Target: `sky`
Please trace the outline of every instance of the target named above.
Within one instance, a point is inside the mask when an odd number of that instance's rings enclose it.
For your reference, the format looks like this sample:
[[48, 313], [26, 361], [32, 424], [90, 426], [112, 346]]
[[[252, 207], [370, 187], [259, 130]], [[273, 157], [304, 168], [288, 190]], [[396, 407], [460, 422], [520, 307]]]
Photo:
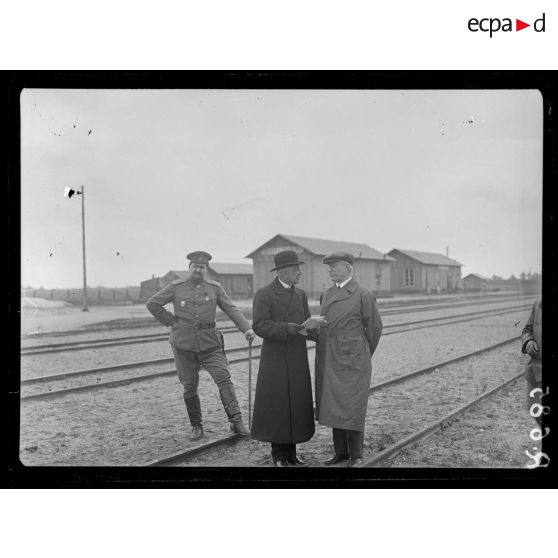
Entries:
[[244, 257], [278, 233], [368, 244], [384, 254], [394, 248], [444, 253], [464, 264], [461, 272], [504, 276], [542, 270], [542, 96], [535, 90], [204, 90], [97, 90], [25, 89], [21, 95], [21, 232], [22, 286], [71, 289], [82, 285], [81, 197], [64, 197], [65, 188], [85, 188], [85, 225], [88, 286], [125, 286], [187, 266], [186, 254], [197, 249], [210, 252], [215, 262], [252, 262]]

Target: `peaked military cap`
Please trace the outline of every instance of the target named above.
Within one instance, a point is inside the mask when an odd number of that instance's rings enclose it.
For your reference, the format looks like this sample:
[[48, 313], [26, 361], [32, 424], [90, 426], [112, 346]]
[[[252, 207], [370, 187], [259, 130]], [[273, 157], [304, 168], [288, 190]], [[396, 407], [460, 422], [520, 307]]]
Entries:
[[286, 267], [299, 265], [303, 265], [306, 263], [299, 260], [296, 252], [291, 250], [283, 251], [275, 255], [274, 259], [275, 267], [269, 271], [274, 271]]
[[354, 257], [351, 253], [343, 251], [339, 251], [331, 254], [323, 258], [323, 264], [331, 264], [335, 263], [339, 261], [345, 261], [352, 265], [354, 264]]
[[208, 265], [208, 262], [213, 258], [209, 253], [202, 251], [195, 251], [187, 254], [187, 259], [191, 261], [191, 263], [204, 264]]

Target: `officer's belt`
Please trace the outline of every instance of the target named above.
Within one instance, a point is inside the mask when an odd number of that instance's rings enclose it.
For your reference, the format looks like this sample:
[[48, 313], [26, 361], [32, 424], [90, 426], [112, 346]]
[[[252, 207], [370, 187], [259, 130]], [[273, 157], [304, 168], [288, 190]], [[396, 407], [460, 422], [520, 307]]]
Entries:
[[192, 321], [182, 318], [178, 318], [179, 321], [187, 324], [192, 326], [196, 329], [208, 329], [215, 328], [216, 324], [216, 322], [215, 321], [211, 322], [206, 322]]
[[341, 335], [345, 336], [354, 337], [362, 337], [364, 334], [364, 330], [359, 328], [360, 329], [349, 329], [337, 328], [321, 327], [319, 332], [320, 336], [332, 337]]

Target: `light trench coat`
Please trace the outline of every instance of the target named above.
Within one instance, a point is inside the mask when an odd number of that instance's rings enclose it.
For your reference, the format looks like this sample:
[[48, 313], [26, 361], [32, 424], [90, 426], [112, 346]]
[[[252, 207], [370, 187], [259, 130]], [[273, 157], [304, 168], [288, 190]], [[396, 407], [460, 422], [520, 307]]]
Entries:
[[335, 285], [326, 292], [322, 300], [321, 313], [326, 319], [329, 325], [320, 328], [316, 351], [315, 372], [316, 418], [320, 424], [335, 428], [360, 431], [364, 431], [364, 426], [372, 374], [371, 358], [378, 344], [382, 330], [382, 323], [374, 295], [356, 282], [354, 278], [339, 290]]

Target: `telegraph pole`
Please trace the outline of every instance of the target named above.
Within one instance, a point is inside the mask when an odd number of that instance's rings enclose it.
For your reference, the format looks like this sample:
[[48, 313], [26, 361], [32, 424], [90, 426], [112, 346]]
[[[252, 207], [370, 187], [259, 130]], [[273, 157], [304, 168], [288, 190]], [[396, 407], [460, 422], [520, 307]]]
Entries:
[[87, 297], [86, 265], [85, 237], [85, 226], [84, 203], [84, 197], [85, 199], [84, 191], [84, 187], [82, 184], [80, 193], [82, 197], [82, 241], [83, 263], [83, 304], [82, 311], [84, 312], [89, 311]]

